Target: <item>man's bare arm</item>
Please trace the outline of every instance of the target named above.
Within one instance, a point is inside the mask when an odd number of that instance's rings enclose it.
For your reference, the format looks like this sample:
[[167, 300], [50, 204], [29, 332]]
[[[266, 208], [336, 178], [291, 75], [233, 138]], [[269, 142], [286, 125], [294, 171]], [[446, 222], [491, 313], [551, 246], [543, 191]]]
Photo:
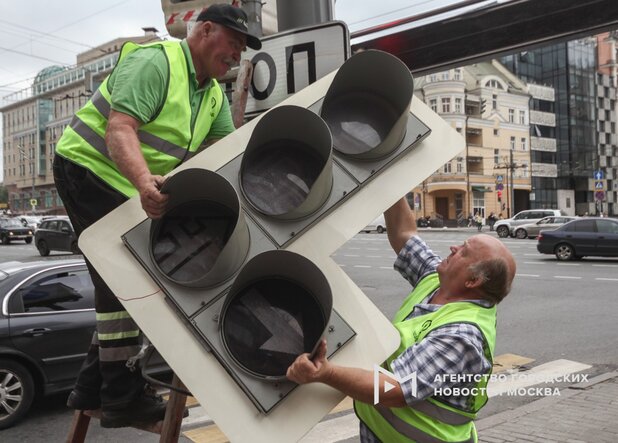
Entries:
[[384, 212], [388, 238], [391, 245], [395, 253], [399, 253], [407, 241], [410, 237], [417, 234], [416, 219], [406, 199], [402, 198]]
[[139, 193], [142, 206], [147, 215], [154, 219], [159, 218], [163, 215], [168, 197], [160, 193], [159, 189], [165, 179], [161, 176], [152, 175], [143, 156], [137, 134], [140, 124], [138, 120], [126, 114], [112, 110], [109, 117], [105, 139], [111, 157], [121, 172], [135, 187]]
[[[364, 369], [345, 367], [331, 364], [326, 358], [326, 343], [323, 339], [313, 359], [309, 359], [309, 354], [303, 354], [288, 368], [287, 378], [299, 384], [318, 382], [326, 384], [354, 399], [369, 404], [373, 404], [374, 398], [374, 376], [372, 372]], [[391, 379], [380, 373], [380, 405], [387, 407], [407, 407], [401, 387], [395, 380]], [[387, 392], [383, 390], [385, 380], [396, 386]]]

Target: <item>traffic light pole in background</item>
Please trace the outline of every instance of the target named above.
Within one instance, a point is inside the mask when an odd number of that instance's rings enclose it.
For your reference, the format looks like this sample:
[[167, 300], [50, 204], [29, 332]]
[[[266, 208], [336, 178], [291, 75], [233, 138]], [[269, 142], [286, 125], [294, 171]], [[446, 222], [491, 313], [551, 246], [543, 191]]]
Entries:
[[513, 215], [514, 195], [514, 180], [513, 171], [516, 169], [525, 168], [529, 167], [524, 164], [518, 164], [514, 163], [513, 158], [513, 149], [509, 150], [509, 155], [508, 160], [505, 156], [503, 159], [503, 163], [494, 165], [494, 169], [506, 169], [506, 181], [507, 203], [507, 218], [509, 218]]

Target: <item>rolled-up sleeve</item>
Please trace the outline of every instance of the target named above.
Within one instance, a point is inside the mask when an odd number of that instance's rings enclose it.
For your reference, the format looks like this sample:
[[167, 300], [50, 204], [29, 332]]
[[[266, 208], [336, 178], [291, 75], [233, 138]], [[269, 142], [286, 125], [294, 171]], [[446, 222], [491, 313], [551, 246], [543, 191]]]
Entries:
[[413, 287], [426, 275], [434, 272], [442, 260], [439, 256], [434, 253], [420, 237], [416, 236], [412, 236], [406, 243], [399, 253], [394, 264], [394, 269], [398, 271]]

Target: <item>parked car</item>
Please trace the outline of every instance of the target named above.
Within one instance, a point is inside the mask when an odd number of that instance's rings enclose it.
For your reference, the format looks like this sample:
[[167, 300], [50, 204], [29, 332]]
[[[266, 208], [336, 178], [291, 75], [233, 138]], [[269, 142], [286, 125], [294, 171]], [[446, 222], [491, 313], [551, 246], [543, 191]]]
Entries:
[[585, 256], [595, 256], [618, 257], [618, 220], [605, 218], [582, 218], [567, 223], [551, 231], [542, 231], [537, 238], [537, 250], [544, 254], [555, 254], [558, 260], [573, 260], [580, 259]]
[[28, 244], [32, 242], [33, 238], [33, 230], [24, 226], [20, 220], [16, 218], [2, 218], [0, 221], [0, 240], [4, 245], [8, 245], [11, 241], [22, 240]]
[[2, 307], [0, 315], [0, 381], [0, 429], [11, 426], [23, 417], [29, 409], [37, 391], [45, 395], [70, 389], [73, 385], [89, 346], [95, 326], [94, 291], [84, 260], [55, 260], [25, 263], [9, 262], [0, 264], [0, 300]]
[[375, 231], [379, 233], [384, 233], [386, 230], [386, 226], [385, 222], [384, 215], [382, 214], [365, 227], [362, 231], [366, 233], [370, 232]]
[[[17, 262], [0, 263], [0, 377], [0, 430], [12, 426], [25, 416], [36, 398], [72, 389], [90, 344], [96, 323], [94, 304], [94, 288], [85, 263], [83, 259], [61, 259], [25, 263]], [[146, 369], [149, 375], [162, 374], [169, 375], [170, 369], [155, 351]]]
[[545, 217], [535, 223], [525, 224], [516, 228], [515, 233], [515, 237], [519, 239], [532, 238], [536, 238], [541, 230], [552, 230], [568, 222], [576, 219], [576, 217], [570, 216], [552, 216], [548, 217]]
[[532, 210], [525, 210], [518, 213], [513, 217], [509, 219], [498, 220], [495, 224], [494, 227], [499, 237], [504, 238], [509, 236], [514, 237], [516, 228], [524, 224], [534, 223], [545, 217], [552, 216], [559, 216], [563, 215], [560, 210], [542, 209], [534, 209]]
[[48, 256], [51, 250], [68, 251], [77, 254], [81, 253], [78, 246], [77, 238], [70, 221], [67, 217], [56, 217], [43, 221], [40, 225], [35, 235], [35, 244], [41, 256]]

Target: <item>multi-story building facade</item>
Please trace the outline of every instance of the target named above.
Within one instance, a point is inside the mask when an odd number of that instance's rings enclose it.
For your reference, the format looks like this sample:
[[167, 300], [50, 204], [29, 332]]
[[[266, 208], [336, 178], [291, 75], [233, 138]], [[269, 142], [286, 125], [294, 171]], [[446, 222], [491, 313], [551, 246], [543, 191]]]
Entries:
[[[552, 180], [533, 183], [535, 197], [540, 189], [548, 193], [555, 192], [558, 208], [570, 212], [574, 202], [574, 213], [579, 215], [607, 213], [611, 215], [618, 215], [615, 188], [616, 134], [612, 130], [616, 122], [616, 90], [612, 80], [612, 73], [615, 79], [615, 48], [611, 48], [613, 34], [599, 38], [610, 47], [601, 49], [597, 43], [599, 39], [593, 37], [560, 43], [502, 58], [503, 63], [519, 77], [528, 82], [547, 85], [554, 88], [556, 97], [554, 102], [556, 147], [555, 159], [557, 174], [555, 188], [551, 188]], [[595, 176], [597, 170], [602, 170], [604, 191], [600, 194]], [[549, 156], [541, 151], [533, 152], [533, 160]]]
[[531, 186], [530, 177], [530, 118], [528, 86], [506, 70], [501, 64], [494, 60], [434, 74], [415, 80], [415, 93], [436, 112], [440, 115], [466, 139], [466, 149], [437, 171], [414, 190], [414, 205], [418, 216], [427, 216], [444, 220], [446, 224], [462, 223], [465, 218], [476, 213], [485, 218], [492, 212], [506, 217], [518, 211], [529, 208]]
[[31, 87], [1, 98], [0, 106], [3, 122], [3, 141], [2, 145], [4, 184], [7, 190], [10, 210], [14, 213], [38, 213], [55, 214], [64, 213], [62, 202], [56, 192], [53, 179], [52, 164], [56, 145], [64, 129], [69, 123], [74, 113], [86, 103], [92, 93], [112, 70], [118, 58], [120, 48], [125, 41], [132, 41], [142, 43], [158, 40], [155, 28], [144, 28], [145, 35], [141, 36], [117, 39], [78, 55], [76, 66], [69, 68], [54, 66], [43, 69], [36, 77]]

